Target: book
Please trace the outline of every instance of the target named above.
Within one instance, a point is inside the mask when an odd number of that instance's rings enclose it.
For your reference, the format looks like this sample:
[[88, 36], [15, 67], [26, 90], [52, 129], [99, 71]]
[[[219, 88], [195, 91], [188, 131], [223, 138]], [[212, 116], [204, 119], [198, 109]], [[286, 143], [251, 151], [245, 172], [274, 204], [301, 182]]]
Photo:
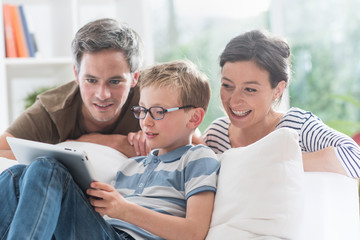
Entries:
[[3, 4], [3, 9], [4, 27], [5, 45], [5, 49], [6, 57], [9, 58], [15, 58], [18, 56], [17, 51], [14, 34], [14, 31], [11, 16], [10, 9], [10, 5], [8, 4]]
[[20, 12], [19, 7], [14, 5], [10, 5], [10, 9], [11, 17], [13, 25], [15, 40], [16, 45], [17, 49], [18, 57], [29, 57], [29, 52], [27, 44], [23, 26]]
[[29, 30], [25, 14], [24, 9], [22, 5], [19, 5], [19, 9], [22, 22], [22, 24], [27, 45], [30, 57], [35, 57], [35, 50], [34, 39], [32, 35], [31, 37]]

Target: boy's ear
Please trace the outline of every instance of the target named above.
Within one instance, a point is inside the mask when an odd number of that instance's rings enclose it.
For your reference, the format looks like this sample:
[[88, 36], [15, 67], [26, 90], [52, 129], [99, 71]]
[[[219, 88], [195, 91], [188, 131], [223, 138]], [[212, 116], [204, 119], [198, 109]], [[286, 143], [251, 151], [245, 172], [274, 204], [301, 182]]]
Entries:
[[193, 129], [197, 128], [202, 122], [205, 115], [205, 112], [203, 108], [197, 107], [199, 108], [196, 108], [187, 124], [187, 127]]

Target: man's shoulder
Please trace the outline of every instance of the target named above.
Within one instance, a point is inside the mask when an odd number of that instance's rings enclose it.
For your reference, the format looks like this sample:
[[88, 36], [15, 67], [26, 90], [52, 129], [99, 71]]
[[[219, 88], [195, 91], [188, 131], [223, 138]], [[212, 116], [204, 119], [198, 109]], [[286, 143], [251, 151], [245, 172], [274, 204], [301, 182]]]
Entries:
[[41, 94], [37, 97], [38, 101], [40, 101], [41, 105], [49, 112], [56, 112], [60, 110], [65, 109], [70, 106], [74, 106], [74, 102], [78, 101], [79, 98], [80, 100], [80, 94], [78, 84], [74, 81], [70, 82], [62, 85], [56, 88], [47, 91]]

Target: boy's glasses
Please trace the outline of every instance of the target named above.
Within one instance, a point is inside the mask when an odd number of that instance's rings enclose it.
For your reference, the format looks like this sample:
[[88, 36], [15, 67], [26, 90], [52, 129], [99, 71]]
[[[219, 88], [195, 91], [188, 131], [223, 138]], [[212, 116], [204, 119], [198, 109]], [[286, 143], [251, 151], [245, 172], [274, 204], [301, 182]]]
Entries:
[[148, 111], [149, 112], [151, 117], [155, 120], [160, 120], [164, 118], [165, 117], [165, 113], [187, 108], [194, 108], [196, 107], [192, 105], [189, 105], [180, 107], [165, 109], [162, 107], [154, 106], [147, 109], [145, 107], [141, 106], [133, 106], [131, 109], [136, 119], [144, 119], [147, 115]]

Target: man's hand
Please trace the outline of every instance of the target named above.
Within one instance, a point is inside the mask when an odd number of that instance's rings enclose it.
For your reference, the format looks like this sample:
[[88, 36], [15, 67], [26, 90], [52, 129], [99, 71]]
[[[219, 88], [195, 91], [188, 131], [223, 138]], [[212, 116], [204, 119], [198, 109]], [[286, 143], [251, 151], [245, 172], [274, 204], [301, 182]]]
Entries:
[[75, 140], [67, 140], [70, 141], [77, 141], [94, 143], [107, 146], [113, 148], [118, 151], [122, 153], [128, 157], [132, 157], [136, 156], [134, 147], [130, 145], [130, 144], [126, 135], [114, 134], [107, 134], [93, 133], [89, 133], [91, 134], [86, 134]]
[[138, 155], [144, 156], [149, 154], [151, 150], [151, 149], [147, 144], [146, 140], [146, 136], [141, 130], [137, 132], [132, 132], [128, 134], [128, 141], [130, 145], [134, 147], [136, 155], [140, 156]]

